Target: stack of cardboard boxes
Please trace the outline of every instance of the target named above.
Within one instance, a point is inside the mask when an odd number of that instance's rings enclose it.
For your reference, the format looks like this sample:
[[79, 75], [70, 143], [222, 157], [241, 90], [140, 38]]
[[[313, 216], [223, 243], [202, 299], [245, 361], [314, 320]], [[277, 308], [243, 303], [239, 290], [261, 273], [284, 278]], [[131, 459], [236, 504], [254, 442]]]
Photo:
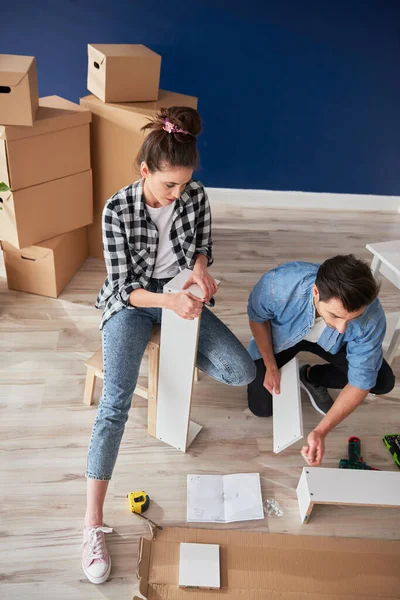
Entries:
[[3, 184], [0, 193], [0, 234], [9, 288], [53, 297], [57, 297], [88, 256], [87, 225], [93, 221], [92, 178], [90, 160], [90, 112], [76, 104], [55, 96], [38, 99], [36, 65], [34, 57], [0, 55], [0, 180]]
[[93, 224], [89, 226], [89, 255], [103, 260], [101, 225], [102, 212], [106, 201], [116, 192], [140, 177], [136, 164], [136, 157], [143, 142], [145, 135], [140, 128], [147, 123], [149, 118], [154, 117], [161, 107], [182, 106], [197, 108], [197, 98], [177, 93], [159, 90], [161, 57], [142, 45], [126, 45], [90, 44], [88, 48], [88, 89], [93, 94], [80, 99], [80, 105], [92, 112], [91, 141], [91, 153], [92, 159], [94, 215]]
[[136, 157], [146, 135], [140, 130], [162, 107], [179, 106], [197, 107], [197, 98], [159, 89], [161, 56], [142, 45], [92, 44], [88, 46], [88, 89], [93, 94], [80, 99], [80, 106], [56, 96], [38, 99], [36, 64], [34, 57], [0, 55], [0, 183], [0, 234], [9, 288], [48, 296], [57, 297], [82, 264], [88, 255], [103, 260], [101, 221], [104, 204], [115, 192], [139, 178]]

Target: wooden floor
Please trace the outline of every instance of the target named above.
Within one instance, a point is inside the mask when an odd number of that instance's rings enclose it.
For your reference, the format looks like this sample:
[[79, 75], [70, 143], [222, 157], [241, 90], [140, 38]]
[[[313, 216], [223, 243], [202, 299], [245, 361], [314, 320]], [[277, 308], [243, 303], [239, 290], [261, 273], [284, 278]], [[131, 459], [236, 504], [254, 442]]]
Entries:
[[[146, 435], [146, 401], [135, 396], [105, 508], [105, 523], [115, 529], [107, 538], [113, 561], [111, 581], [102, 586], [92, 586], [83, 576], [80, 565], [81, 526], [85, 507], [85, 456], [97, 407], [82, 405], [86, 358], [99, 348], [99, 313], [92, 305], [104, 278], [102, 262], [89, 259], [58, 300], [8, 291], [2, 267], [0, 283], [0, 394], [0, 512], [0, 597], [9, 600], [51, 600], [131, 599], [136, 588], [135, 574], [138, 537], [149, 532], [146, 523], [129, 512], [127, 492], [144, 488], [153, 500], [148, 516], [160, 524], [185, 525], [187, 473], [260, 472], [264, 499], [275, 498], [284, 510], [284, 517], [266, 517], [264, 521], [238, 524], [226, 527], [295, 534], [400, 539], [400, 510], [393, 509], [317, 506], [308, 525], [300, 525], [295, 489], [304, 463], [299, 453], [301, 442], [279, 455], [272, 454], [272, 420], [253, 417], [246, 406], [246, 389], [229, 388], [203, 375], [195, 388], [193, 419], [205, 426], [186, 456]], [[338, 253], [354, 252], [357, 256], [371, 259], [364, 244], [399, 238], [400, 215], [387, 215], [326, 212], [220, 207], [214, 210], [215, 265], [211, 272], [222, 281], [215, 311], [246, 344], [250, 340], [245, 307], [249, 292], [263, 272], [282, 262], [297, 259], [319, 261]], [[400, 430], [400, 384], [386, 397], [368, 397], [364, 404], [328, 437], [324, 466], [335, 467], [346, 454], [349, 435], [360, 435], [364, 460], [385, 471], [398, 469], [381, 441], [382, 435]], [[380, 295], [385, 309], [400, 308], [400, 293], [385, 281]], [[305, 433], [311, 431], [320, 417], [303, 397]], [[394, 362], [395, 373], [400, 377], [400, 358]]]

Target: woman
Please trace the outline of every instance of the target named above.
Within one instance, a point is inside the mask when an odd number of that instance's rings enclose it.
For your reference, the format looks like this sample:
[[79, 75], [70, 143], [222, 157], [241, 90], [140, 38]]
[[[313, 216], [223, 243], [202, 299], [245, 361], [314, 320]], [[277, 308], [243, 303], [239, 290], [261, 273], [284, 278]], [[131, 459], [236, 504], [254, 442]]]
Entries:
[[[103, 535], [112, 530], [103, 526], [103, 505], [108, 485], [115, 464], [142, 358], [154, 324], [161, 322], [162, 308], [169, 308], [185, 319], [196, 319], [201, 313], [197, 366], [212, 377], [230, 385], [246, 385], [255, 378], [255, 366], [250, 356], [236, 337], [204, 304], [210, 302], [218, 287], [206, 269], [212, 262], [211, 218], [207, 195], [201, 183], [191, 178], [198, 159], [196, 139], [201, 127], [200, 118], [196, 110], [184, 106], [161, 109], [156, 118], [142, 129], [151, 129], [138, 155], [141, 179], [116, 193], [106, 204], [103, 213], [103, 243], [107, 277], [97, 299], [96, 307], [105, 309], [101, 323], [104, 373], [103, 393], [93, 428], [87, 459], [87, 494], [82, 565], [87, 578], [93, 583], [103, 583], [109, 575], [112, 566]], [[185, 287], [197, 282], [203, 293], [201, 301], [187, 292], [163, 294], [163, 285], [185, 268], [192, 268], [192, 275]]]

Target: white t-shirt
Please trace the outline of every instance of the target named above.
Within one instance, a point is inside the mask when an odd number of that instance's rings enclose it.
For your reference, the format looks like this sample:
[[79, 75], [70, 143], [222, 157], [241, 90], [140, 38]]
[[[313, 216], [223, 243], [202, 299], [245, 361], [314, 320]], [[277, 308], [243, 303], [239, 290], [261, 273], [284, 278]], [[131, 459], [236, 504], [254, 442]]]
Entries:
[[317, 317], [319, 318], [316, 318], [313, 325], [308, 333], [303, 339], [312, 342], [317, 343], [322, 333], [322, 332], [326, 326], [326, 324], [323, 318], [321, 317]]
[[172, 245], [170, 239], [170, 232], [173, 220], [175, 202], [173, 204], [156, 208], [150, 206], [146, 204], [146, 207], [151, 218], [157, 227], [159, 234], [159, 242], [157, 256], [153, 274], [153, 278], [158, 279], [171, 278], [179, 273], [179, 269], [175, 255], [172, 249]]

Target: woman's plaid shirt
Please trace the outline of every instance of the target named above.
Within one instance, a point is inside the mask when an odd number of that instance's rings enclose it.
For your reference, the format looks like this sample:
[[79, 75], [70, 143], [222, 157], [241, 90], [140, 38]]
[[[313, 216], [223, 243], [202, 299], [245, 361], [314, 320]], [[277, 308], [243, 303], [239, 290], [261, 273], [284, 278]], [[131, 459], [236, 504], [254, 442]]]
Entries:
[[[156, 261], [159, 238], [157, 228], [150, 218], [145, 206], [143, 191], [143, 181], [139, 180], [119, 191], [108, 200], [103, 210], [102, 223], [103, 248], [107, 272], [107, 277], [98, 295], [95, 306], [104, 310], [100, 328], [114, 314], [123, 308], [134, 308], [129, 302], [129, 293], [136, 289], [147, 287], [152, 277]], [[192, 180], [176, 202], [170, 236], [172, 247], [180, 270], [193, 267], [195, 256], [200, 253], [206, 256], [212, 265], [211, 213], [206, 191], [200, 182]]]

